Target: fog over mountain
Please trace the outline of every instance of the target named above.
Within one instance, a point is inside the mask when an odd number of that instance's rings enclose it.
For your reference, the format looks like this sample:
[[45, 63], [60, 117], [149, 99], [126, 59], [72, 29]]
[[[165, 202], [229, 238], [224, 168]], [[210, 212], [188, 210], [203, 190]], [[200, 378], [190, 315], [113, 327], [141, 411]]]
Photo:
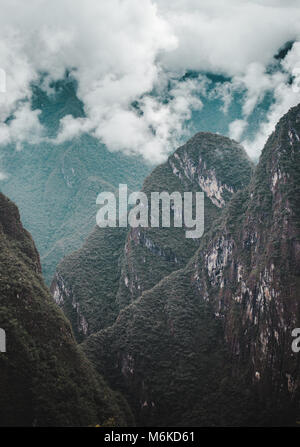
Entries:
[[[1, 5], [0, 32], [0, 59], [7, 76], [7, 92], [1, 95], [0, 144], [4, 145], [13, 142], [20, 151], [25, 141], [37, 144], [49, 138], [39, 120], [39, 109], [31, 110], [33, 84], [39, 84], [49, 94], [53, 94], [53, 82], [65, 77], [66, 73], [77, 81], [77, 96], [83, 102], [84, 116], [74, 117], [71, 113], [61, 117], [59, 131], [54, 138], [56, 143], [67, 141], [83, 133], [88, 133], [96, 137], [112, 151], [120, 150], [126, 153], [142, 154], [146, 159], [155, 163], [163, 161], [168, 153], [184, 138], [199, 130], [210, 130], [228, 135], [243, 142], [249, 154], [256, 159], [279, 117], [297, 103], [295, 70], [300, 64], [300, 9], [297, 1], [256, 1], [207, 1], [179, 0], [171, 3], [164, 0], [113, 0], [109, 2], [68, 0], [47, 2], [43, 0], [24, 2], [14, 0]], [[263, 120], [258, 125], [252, 117], [257, 108], [261, 111]], [[216, 118], [207, 122], [207, 111]], [[287, 50], [277, 53], [288, 43]], [[10, 173], [1, 172], [1, 178]]]

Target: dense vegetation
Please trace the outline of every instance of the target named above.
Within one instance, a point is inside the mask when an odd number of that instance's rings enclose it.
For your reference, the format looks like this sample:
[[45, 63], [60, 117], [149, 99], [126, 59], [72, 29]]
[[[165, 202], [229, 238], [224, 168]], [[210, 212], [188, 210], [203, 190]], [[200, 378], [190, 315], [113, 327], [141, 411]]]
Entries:
[[68, 426], [105, 424], [116, 425], [126, 425], [132, 423], [131, 413], [124, 399], [117, 393], [113, 392], [95, 371], [74, 339], [70, 325], [63, 314], [54, 303], [42, 279], [38, 254], [30, 235], [22, 227], [16, 206], [0, 193], [0, 327], [6, 331], [7, 344], [6, 353], [0, 353], [0, 425], [43, 425]]
[[[68, 319], [71, 321], [75, 336], [80, 342], [86, 336], [112, 324], [116, 317], [118, 312], [116, 301], [116, 295], [118, 290], [121, 266], [120, 259], [124, 246], [127, 230], [126, 228], [102, 228], [96, 227], [86, 241], [81, 249], [73, 253], [65, 258], [58, 267], [58, 274], [53, 282], [51, 288], [53, 294], [58, 287], [61, 295], [60, 298], [64, 301], [59, 303]], [[83, 316], [87, 324], [86, 333], [83, 332], [84, 329], [81, 324], [79, 313]]]
[[[144, 290], [149, 290], [163, 278], [175, 270], [183, 268], [198, 248], [201, 239], [186, 239], [185, 234], [186, 228], [169, 228], [142, 228], [132, 229], [127, 236], [123, 229], [117, 228], [102, 230], [96, 228], [81, 249], [65, 258], [57, 268], [57, 274], [52, 286], [52, 292], [57, 291], [63, 303], [60, 303], [71, 322], [75, 333], [80, 341], [86, 336], [112, 324], [120, 309], [142, 294]], [[183, 146], [178, 149], [165, 163], [155, 168], [151, 174], [144, 180], [143, 191], [147, 194], [149, 205], [151, 201], [150, 194], [154, 191], [180, 192], [182, 196], [185, 191], [203, 191], [201, 182], [207, 182], [215, 192], [221, 203], [212, 194], [212, 198], [205, 194], [205, 232], [211, 228], [220, 214], [222, 208], [235, 191], [249, 183], [252, 170], [252, 164], [239, 144], [225, 137], [208, 133], [198, 133]], [[87, 323], [88, 329], [83, 332]]]
[[[279, 123], [267, 142], [249, 186], [235, 194], [209, 232], [204, 235], [197, 250], [185, 267], [166, 276], [150, 289], [143, 292], [120, 311], [118, 318], [112, 326], [90, 336], [83, 345], [86, 352], [97, 368], [109, 381], [127, 397], [139, 423], [145, 425], [295, 425], [299, 419], [299, 387], [300, 373], [298, 357], [291, 349], [292, 331], [300, 322], [299, 289], [300, 263], [299, 203], [300, 167], [300, 106], [292, 109]], [[146, 267], [151, 271], [156, 267], [151, 264]]]
[[31, 238], [22, 228], [16, 208], [4, 196], [0, 196], [0, 327], [6, 328], [9, 342], [7, 354], [1, 355], [0, 384], [1, 407], [8, 410], [0, 416], [4, 424], [45, 425], [105, 425], [134, 424], [131, 410], [138, 425], [159, 426], [295, 425], [299, 419], [300, 366], [297, 355], [291, 349], [291, 331], [300, 325], [300, 232], [299, 198], [300, 172], [300, 105], [281, 119], [266, 145], [255, 171], [240, 146], [226, 138], [204, 133], [198, 134], [145, 179], [143, 191], [205, 190], [206, 232], [198, 242], [186, 240], [183, 229], [132, 229], [127, 233], [122, 229], [94, 230], [81, 249], [70, 255], [60, 264], [53, 286], [54, 296], [70, 319], [78, 340], [86, 337], [80, 348], [75, 344], [69, 324], [49, 295], [41, 279], [39, 259]]
[[[172, 154], [166, 163], [156, 168], [146, 179], [143, 186], [143, 191], [150, 197], [151, 191], [168, 191], [171, 195], [172, 191], [178, 191], [183, 195], [185, 191], [205, 191], [205, 210], [204, 231], [208, 232], [220, 215], [222, 209], [236, 191], [247, 185], [250, 180], [253, 166], [242, 147], [234, 141], [222, 136], [209, 133], [200, 132]], [[185, 235], [186, 228], [175, 228], [171, 226], [171, 228], [149, 228], [138, 230], [131, 230], [128, 235], [123, 264], [122, 278], [117, 298], [120, 308], [141, 295], [143, 291], [148, 290], [173, 271], [184, 267], [197, 249], [202, 239], [187, 239]], [[125, 276], [131, 287], [125, 286]], [[208, 189], [211, 194], [207, 195]]]

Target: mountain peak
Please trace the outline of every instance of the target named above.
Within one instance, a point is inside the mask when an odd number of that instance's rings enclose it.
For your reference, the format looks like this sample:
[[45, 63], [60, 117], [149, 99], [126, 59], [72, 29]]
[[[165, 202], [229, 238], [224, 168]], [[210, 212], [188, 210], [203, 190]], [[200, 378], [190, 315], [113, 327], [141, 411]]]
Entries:
[[250, 189], [253, 197], [261, 208], [270, 211], [276, 209], [285, 209], [285, 212], [299, 214], [299, 202], [300, 162], [300, 104], [290, 109], [280, 120], [277, 124], [274, 131], [270, 136], [261, 154], [259, 162], [252, 180]]
[[199, 132], [176, 151], [168, 160], [174, 174], [178, 176], [181, 180], [187, 179], [200, 187], [217, 207], [222, 208], [234, 192], [244, 187], [249, 183], [252, 172], [253, 166], [244, 149], [240, 144], [229, 138], [220, 135], [207, 132]]

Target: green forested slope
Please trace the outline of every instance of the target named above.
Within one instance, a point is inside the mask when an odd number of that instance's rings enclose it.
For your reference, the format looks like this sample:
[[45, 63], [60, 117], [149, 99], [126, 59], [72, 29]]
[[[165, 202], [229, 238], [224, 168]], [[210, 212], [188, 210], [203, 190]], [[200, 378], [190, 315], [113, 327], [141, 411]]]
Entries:
[[95, 371], [74, 339], [70, 325], [61, 311], [53, 301], [43, 282], [41, 274], [39, 257], [31, 237], [22, 226], [16, 206], [0, 192], [0, 327], [6, 331], [7, 342], [6, 353], [0, 353], [0, 425], [36, 425], [67, 426], [104, 424], [125, 425], [132, 423], [131, 413], [124, 399], [110, 389], [104, 381]]

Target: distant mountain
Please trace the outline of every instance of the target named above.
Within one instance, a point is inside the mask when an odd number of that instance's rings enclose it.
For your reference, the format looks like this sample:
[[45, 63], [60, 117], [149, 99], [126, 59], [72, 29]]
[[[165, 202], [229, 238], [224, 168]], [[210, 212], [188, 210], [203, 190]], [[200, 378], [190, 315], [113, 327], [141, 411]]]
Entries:
[[[175, 191], [181, 183], [183, 188], [203, 188], [206, 192], [206, 217], [210, 219], [203, 237], [193, 246], [174, 230], [148, 229], [130, 230], [118, 262], [119, 244], [114, 262], [118, 268], [119, 286], [115, 282], [107, 301], [101, 270], [105, 262], [103, 256], [97, 270], [98, 255], [93, 256], [88, 243], [78, 252], [62, 262], [58, 270], [60, 286], [55, 287], [56, 297], [71, 303], [70, 298], [62, 293], [62, 285], [72, 293], [74, 303], [78, 301], [92, 332], [102, 325], [103, 329], [90, 335], [83, 343], [84, 349], [99, 372], [105, 376], [109, 383], [127, 397], [139, 425], [168, 426], [219, 425], [296, 425], [300, 415], [299, 401], [299, 355], [292, 351], [292, 330], [300, 325], [299, 294], [300, 290], [300, 104], [282, 118], [269, 138], [249, 183], [252, 167], [240, 149], [227, 148], [222, 137], [200, 134], [169, 158], [168, 163], [154, 170], [144, 184], [144, 190], [162, 188]], [[112, 325], [108, 323], [115, 317], [97, 319], [103, 309], [105, 313], [110, 302], [117, 317]], [[88, 281], [92, 284], [93, 296], [82, 292]], [[95, 231], [91, 238], [104, 241], [104, 234]], [[97, 322], [92, 321], [90, 306], [95, 313]], [[112, 298], [117, 288], [116, 301]], [[69, 273], [74, 266], [76, 274]]]
[[[102, 191], [114, 191], [120, 183], [127, 183], [129, 189], [139, 190], [145, 177], [150, 169], [141, 158], [127, 156], [119, 152], [112, 153], [96, 139], [87, 134], [62, 144], [42, 143], [35, 145], [24, 144], [22, 150], [18, 151], [13, 145], [2, 148], [0, 167], [9, 177], [1, 182], [1, 190], [14, 201], [19, 207], [24, 225], [32, 234], [40, 252], [43, 271], [46, 282], [50, 283], [58, 263], [67, 254], [79, 248], [94, 226], [97, 209], [95, 201], [98, 194]], [[41, 110], [40, 121], [44, 125], [46, 134], [50, 138], [54, 138], [58, 132], [60, 118], [68, 114], [78, 117], [84, 116], [83, 106], [76, 96], [76, 86], [73, 81], [67, 79], [53, 85], [53, 94], [49, 96], [38, 87], [33, 86], [32, 108]]]
[[[201, 239], [186, 239], [185, 228], [172, 228], [135, 228], [127, 233], [124, 228], [101, 229], [97, 227], [81, 249], [67, 256], [59, 265], [51, 289], [56, 301], [62, 308], [72, 323], [74, 332], [80, 341], [88, 335], [111, 325], [121, 309], [173, 271], [184, 267], [197, 249]], [[228, 138], [208, 133], [199, 133], [171, 155], [167, 162], [157, 167], [145, 180], [143, 188], [149, 199], [152, 191], [168, 191], [170, 194], [176, 190], [182, 194], [186, 191], [203, 191], [205, 195], [205, 229], [209, 230], [225, 205], [235, 192], [249, 183], [253, 166], [241, 146]]]
[[132, 416], [127, 404], [119, 394], [112, 391], [94, 369], [74, 340], [70, 325], [59, 308], [54, 304], [50, 294], [42, 279], [39, 257], [31, 236], [22, 226], [17, 207], [0, 192], [0, 327], [6, 331], [6, 352], [0, 352], [0, 426], [55, 426], [124, 425], [133, 424]]

